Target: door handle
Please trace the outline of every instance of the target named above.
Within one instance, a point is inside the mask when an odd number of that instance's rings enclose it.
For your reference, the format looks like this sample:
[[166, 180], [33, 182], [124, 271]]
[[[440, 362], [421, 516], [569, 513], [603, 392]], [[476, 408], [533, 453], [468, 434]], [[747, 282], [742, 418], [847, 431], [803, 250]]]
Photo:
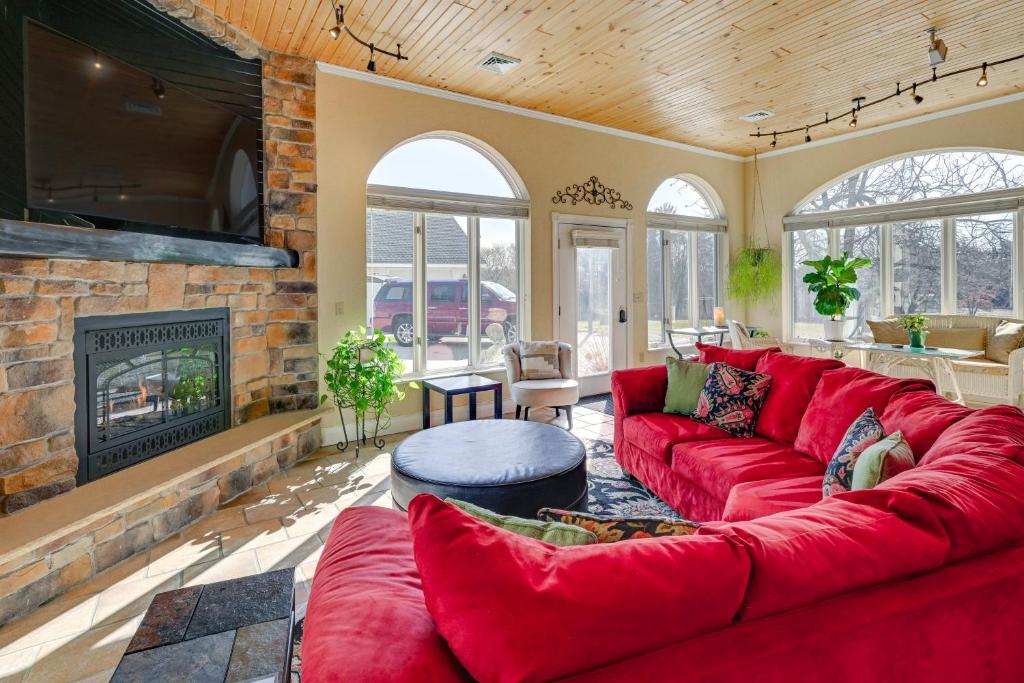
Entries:
[[621, 324], [627, 322], [627, 316], [626, 311], [624, 307], [620, 307], [619, 311], [618, 320]]

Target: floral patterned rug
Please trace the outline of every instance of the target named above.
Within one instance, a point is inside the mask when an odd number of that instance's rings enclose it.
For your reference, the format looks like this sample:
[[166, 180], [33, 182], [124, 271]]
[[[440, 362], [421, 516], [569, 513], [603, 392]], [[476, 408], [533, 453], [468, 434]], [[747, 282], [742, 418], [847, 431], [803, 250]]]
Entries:
[[[615, 461], [612, 444], [608, 440], [584, 440], [588, 456], [589, 512], [597, 514], [608, 514], [626, 516], [651, 516], [679, 518], [678, 514], [639, 481], [626, 474]], [[292, 683], [300, 683], [302, 633], [304, 620], [299, 618], [294, 626], [293, 637]]]

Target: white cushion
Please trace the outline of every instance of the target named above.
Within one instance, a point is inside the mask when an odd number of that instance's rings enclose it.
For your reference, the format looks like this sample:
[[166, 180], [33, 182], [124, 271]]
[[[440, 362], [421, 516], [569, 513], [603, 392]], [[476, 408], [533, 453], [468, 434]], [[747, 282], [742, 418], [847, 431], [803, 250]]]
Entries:
[[516, 405], [531, 407], [570, 406], [577, 403], [579, 399], [579, 386], [577, 380], [560, 378], [558, 379], [522, 380], [511, 385], [511, 397]]

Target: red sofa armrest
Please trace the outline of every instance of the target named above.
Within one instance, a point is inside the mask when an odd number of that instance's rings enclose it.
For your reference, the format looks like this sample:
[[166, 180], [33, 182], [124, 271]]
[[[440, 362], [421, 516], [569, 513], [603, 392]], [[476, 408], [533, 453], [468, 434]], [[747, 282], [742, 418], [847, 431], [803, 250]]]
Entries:
[[667, 386], [667, 367], [663, 365], [653, 366], [615, 371], [612, 375], [611, 384], [616, 422], [631, 415], [653, 412], [660, 412], [664, 409]]

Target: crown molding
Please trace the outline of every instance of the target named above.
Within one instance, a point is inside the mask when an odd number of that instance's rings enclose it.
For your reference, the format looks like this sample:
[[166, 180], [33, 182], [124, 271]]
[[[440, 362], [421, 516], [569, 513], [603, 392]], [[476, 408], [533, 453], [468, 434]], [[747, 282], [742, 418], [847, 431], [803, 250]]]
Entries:
[[[720, 159], [744, 162], [753, 162], [754, 155], [741, 156], [657, 137], [587, 122], [445, 90], [440, 88], [412, 83], [389, 77], [317, 61], [318, 70], [325, 73], [402, 90], [568, 126]], [[1018, 101], [1024, 100], [1024, 91], [979, 102], [848, 132], [782, 149], [758, 153], [757, 157], [762, 159], [784, 155], [915, 125]]]
[[689, 152], [715, 158], [741, 162], [746, 161], [747, 157], [727, 153], [607, 126], [585, 122], [570, 118], [538, 111], [432, 87], [317, 61], [317, 67], [321, 72], [370, 83], [476, 106], [604, 134]]

